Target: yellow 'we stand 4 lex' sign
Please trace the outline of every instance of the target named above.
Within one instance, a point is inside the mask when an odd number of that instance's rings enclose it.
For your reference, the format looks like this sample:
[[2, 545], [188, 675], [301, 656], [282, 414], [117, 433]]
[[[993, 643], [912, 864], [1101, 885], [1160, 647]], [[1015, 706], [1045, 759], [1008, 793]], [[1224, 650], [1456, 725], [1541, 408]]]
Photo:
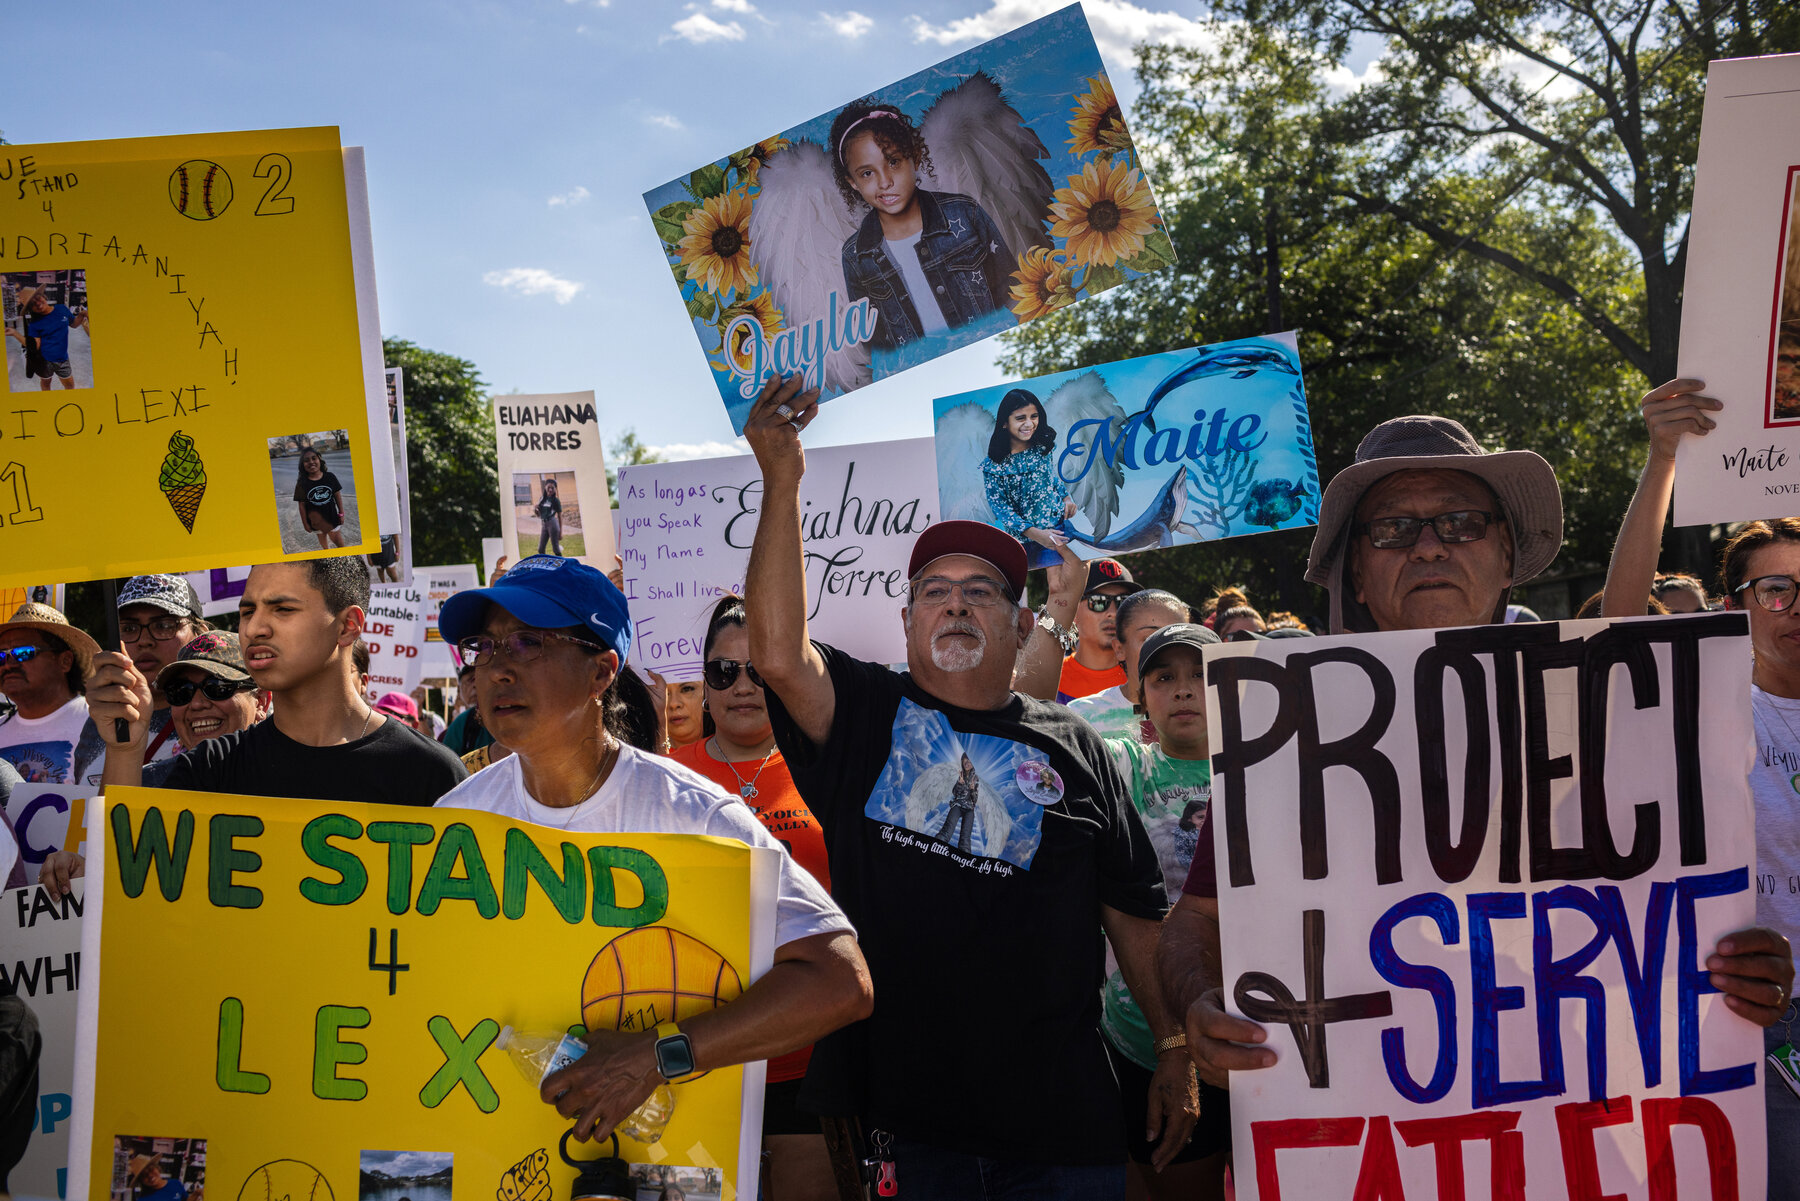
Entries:
[[[0, 300], [3, 304], [8, 393], [0, 405], [0, 584], [53, 582], [271, 560], [330, 549], [330, 512], [347, 549], [378, 546], [344, 166], [336, 127], [0, 147]], [[326, 461], [317, 486], [338, 482], [310, 522], [296, 493], [300, 451], [316, 445]]]
[[[321, 1201], [408, 1195], [414, 1200], [568, 1199], [576, 1173], [558, 1155], [565, 1123], [494, 1042], [502, 1026], [551, 1033], [574, 1027], [643, 1029], [732, 999], [770, 964], [773, 948], [775, 853], [702, 836], [572, 834], [476, 812], [115, 788], [90, 814], [87, 900], [69, 1197], [101, 1197], [154, 1170], [218, 1201], [291, 1195]], [[675, 1114], [659, 1142], [622, 1141], [623, 1155], [646, 1182], [685, 1181], [696, 1191], [730, 1199], [755, 1175], [763, 1069], [718, 1069], [674, 1086]], [[570, 1141], [578, 1157], [600, 1152]]]

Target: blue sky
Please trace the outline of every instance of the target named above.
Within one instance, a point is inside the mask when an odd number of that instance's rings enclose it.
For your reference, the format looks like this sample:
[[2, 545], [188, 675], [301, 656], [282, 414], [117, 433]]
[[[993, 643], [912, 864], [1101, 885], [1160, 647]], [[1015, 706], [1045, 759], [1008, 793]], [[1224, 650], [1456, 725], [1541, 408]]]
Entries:
[[[709, 160], [1061, 7], [1061, 0], [811, 0], [431, 0], [316, 0], [296, 5], [197, 2], [176, 6], [114, 2], [16, 9], [7, 22], [10, 44], [30, 44], [59, 66], [36, 74], [33, 100], [8, 104], [0, 124], [7, 140], [22, 143], [338, 124], [345, 144], [366, 147], [383, 332], [475, 361], [495, 391], [552, 392], [593, 389], [608, 440], [625, 426], [677, 457], [730, 452], [730, 427], [642, 206], [641, 193]], [[930, 435], [932, 397], [1000, 382], [993, 342], [969, 347], [823, 408], [808, 443], [838, 444]], [[1084, 7], [1121, 98], [1134, 97], [1132, 45], [1149, 39], [1197, 39], [1196, 0], [1088, 0]]]

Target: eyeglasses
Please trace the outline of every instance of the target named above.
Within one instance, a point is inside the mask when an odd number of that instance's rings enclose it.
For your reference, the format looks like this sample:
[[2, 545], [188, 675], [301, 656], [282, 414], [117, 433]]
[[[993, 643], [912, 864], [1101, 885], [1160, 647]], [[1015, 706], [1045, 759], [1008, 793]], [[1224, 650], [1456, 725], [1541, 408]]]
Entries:
[[146, 623], [122, 619], [119, 623], [119, 632], [122, 640], [129, 643], [137, 641], [147, 629], [156, 641], [168, 641], [178, 636], [182, 630], [186, 619], [172, 616], [162, 618], [158, 618]]
[[713, 689], [722, 691], [731, 688], [739, 678], [740, 672], [747, 673], [751, 683], [760, 688], [766, 686], [763, 679], [749, 662], [722, 658], [707, 660], [703, 665], [703, 674], [706, 684]]
[[1121, 595], [1105, 594], [1096, 593], [1083, 598], [1083, 602], [1090, 611], [1097, 614], [1103, 613], [1116, 606], [1125, 598]]
[[1762, 608], [1770, 612], [1782, 612], [1793, 606], [1800, 584], [1793, 578], [1783, 575], [1770, 575], [1751, 580], [1741, 585], [1735, 590], [1735, 594], [1740, 594], [1746, 590], [1753, 590], [1752, 594]]
[[216, 702], [222, 702], [241, 692], [254, 690], [256, 686], [253, 681], [234, 681], [217, 678], [210, 678], [200, 683], [187, 680], [175, 681], [164, 687], [163, 692], [173, 707], [181, 707], [190, 703], [197, 691], [202, 692], [210, 699]]
[[608, 648], [595, 643], [553, 631], [531, 630], [519, 630], [498, 639], [487, 635], [474, 635], [460, 640], [456, 645], [465, 665], [480, 666], [489, 661], [497, 649], [503, 647], [511, 660], [522, 663], [534, 661], [542, 655], [546, 642], [550, 640], [564, 641], [595, 651], [604, 651]]
[[1367, 534], [1373, 546], [1380, 549], [1400, 549], [1415, 546], [1426, 524], [1431, 526], [1440, 542], [1447, 544], [1477, 541], [1486, 537], [1490, 523], [1504, 519], [1494, 513], [1477, 510], [1462, 510], [1442, 514], [1429, 518], [1405, 517], [1389, 517], [1377, 518], [1355, 527], [1355, 532]]
[[0, 649], [0, 668], [12, 662], [22, 665], [32, 660], [42, 653], [46, 653], [46, 648], [30, 644], [8, 649]]
[[935, 608], [948, 604], [954, 591], [960, 589], [964, 602], [971, 607], [985, 608], [1012, 602], [1012, 593], [1002, 583], [987, 577], [978, 576], [963, 580], [954, 580], [944, 577], [933, 576], [914, 581], [911, 585], [911, 598], [913, 603]]

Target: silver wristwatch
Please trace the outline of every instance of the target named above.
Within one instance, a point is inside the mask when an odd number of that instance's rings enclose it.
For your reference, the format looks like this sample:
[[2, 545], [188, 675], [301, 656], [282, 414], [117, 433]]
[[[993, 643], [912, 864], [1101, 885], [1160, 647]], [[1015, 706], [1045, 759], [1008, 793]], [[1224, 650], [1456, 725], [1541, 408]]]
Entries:
[[1065, 655], [1072, 653], [1078, 638], [1076, 630], [1071, 626], [1061, 626], [1049, 615], [1047, 603], [1036, 612], [1037, 626], [1056, 639]]

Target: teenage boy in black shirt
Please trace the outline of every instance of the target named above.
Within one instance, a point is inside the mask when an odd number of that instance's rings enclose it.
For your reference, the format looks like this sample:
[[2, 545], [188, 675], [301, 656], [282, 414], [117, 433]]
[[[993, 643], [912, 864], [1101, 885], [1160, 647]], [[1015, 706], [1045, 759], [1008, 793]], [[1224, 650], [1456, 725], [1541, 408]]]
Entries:
[[[366, 569], [352, 556], [253, 567], [240, 602], [240, 640], [248, 670], [257, 684], [275, 696], [272, 718], [231, 735], [208, 741], [177, 759], [163, 787], [250, 795], [429, 806], [468, 774], [449, 749], [374, 710], [364, 697], [352, 654], [362, 630], [370, 592]], [[108, 743], [103, 784], [140, 785], [151, 696], [150, 685], [125, 654], [97, 654], [89, 685], [90, 712]], [[110, 742], [117, 717], [129, 722], [130, 741], [122, 745]]]
[[799, 377], [765, 387], [745, 429], [764, 476], [763, 506], [745, 586], [751, 661], [766, 684], [775, 734], [799, 791], [825, 829], [834, 897], [856, 924], [875, 984], [874, 1014], [817, 1044], [802, 1102], [826, 1114], [863, 1118], [873, 1152], [891, 1155], [902, 1196], [917, 1198], [1123, 1198], [1126, 1178], [1118, 1093], [1099, 1029], [1104, 933], [1157, 1038], [1173, 1041], [1150, 1087], [1149, 1121], [1170, 1157], [1184, 1144], [1198, 1110], [1193, 1077], [1176, 1021], [1166, 1013], [1151, 962], [1165, 898], [1155, 854], [1117, 772], [1091, 727], [1065, 709], [1011, 692], [1014, 662], [1034, 624], [1018, 603], [1027, 569], [1023, 549], [1003, 532], [971, 521], [930, 525], [914, 546], [904, 620], [910, 671], [900, 674], [809, 641], [798, 491], [804, 466], [798, 433], [816, 412], [816, 393], [801, 395]]

